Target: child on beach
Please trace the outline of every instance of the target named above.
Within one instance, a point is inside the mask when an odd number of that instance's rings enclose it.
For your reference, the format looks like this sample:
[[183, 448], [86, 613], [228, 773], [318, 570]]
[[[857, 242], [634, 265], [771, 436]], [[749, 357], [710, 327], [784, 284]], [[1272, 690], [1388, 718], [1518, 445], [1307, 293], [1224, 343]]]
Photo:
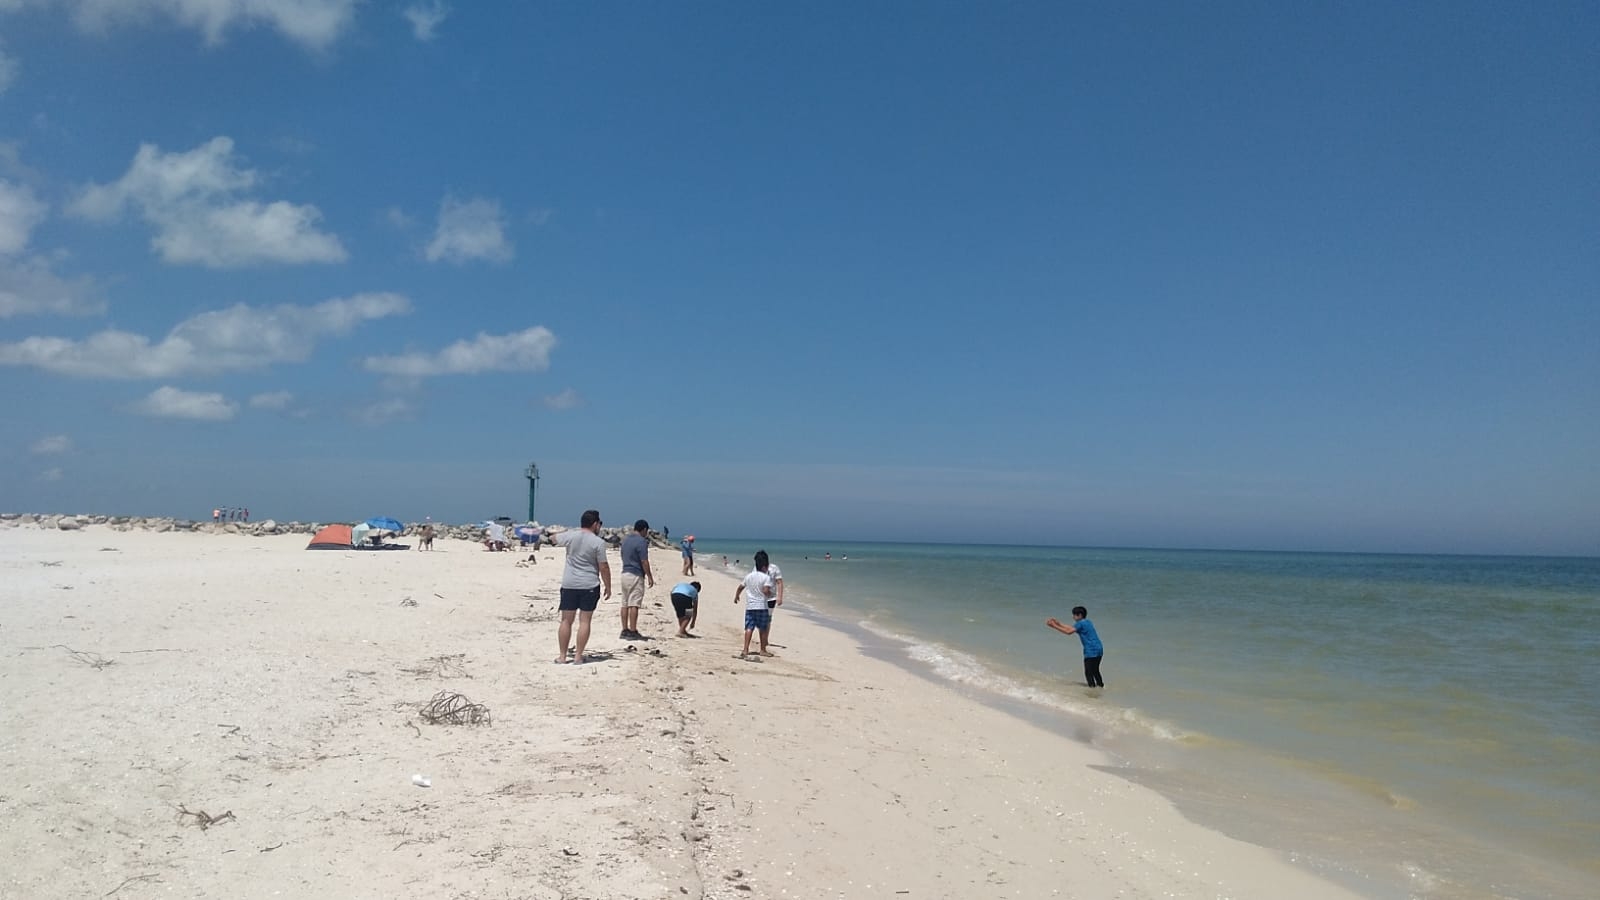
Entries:
[[752, 632], [760, 632], [759, 651], [762, 656], [775, 656], [768, 649], [768, 639], [771, 621], [771, 611], [767, 603], [775, 596], [776, 591], [772, 577], [768, 574], [769, 560], [766, 551], [758, 551], [755, 555], [755, 567], [737, 588], [734, 599], [736, 605], [743, 595], [745, 602], [745, 623], [743, 641], [743, 649], [738, 658], [743, 659], [749, 657]]
[[1046, 626], [1065, 634], [1077, 634], [1083, 647], [1085, 676], [1088, 687], [1105, 687], [1099, 670], [1104, 653], [1102, 644], [1092, 623], [1088, 618], [1086, 607], [1077, 606], [1072, 609], [1073, 625], [1066, 625], [1053, 618], [1047, 619]]
[[701, 584], [697, 581], [680, 583], [673, 587], [671, 594], [671, 600], [679, 626], [678, 637], [696, 637], [687, 631], [692, 626]]

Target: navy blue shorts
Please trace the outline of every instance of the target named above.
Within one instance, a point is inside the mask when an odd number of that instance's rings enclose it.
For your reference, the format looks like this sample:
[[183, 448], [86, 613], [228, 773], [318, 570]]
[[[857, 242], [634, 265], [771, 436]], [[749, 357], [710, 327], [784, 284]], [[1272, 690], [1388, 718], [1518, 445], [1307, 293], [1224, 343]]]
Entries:
[[589, 589], [582, 589], [560, 588], [559, 611], [574, 611], [593, 612], [597, 608], [601, 593], [601, 588], [597, 586]]
[[691, 613], [696, 605], [696, 599], [687, 594], [677, 593], [672, 593], [671, 600], [676, 614], [679, 619], [684, 619], [689, 618]]
[[772, 615], [769, 609], [746, 609], [744, 626], [746, 630], [768, 630], [770, 626]]

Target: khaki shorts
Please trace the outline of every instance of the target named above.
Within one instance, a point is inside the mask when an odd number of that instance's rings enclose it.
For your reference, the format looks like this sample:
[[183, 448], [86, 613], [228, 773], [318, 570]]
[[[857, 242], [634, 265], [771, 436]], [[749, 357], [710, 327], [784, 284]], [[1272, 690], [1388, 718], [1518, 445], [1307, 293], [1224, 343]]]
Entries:
[[645, 577], [641, 575], [635, 575], [631, 573], [623, 573], [621, 582], [622, 590], [622, 608], [639, 607], [643, 605], [645, 589]]

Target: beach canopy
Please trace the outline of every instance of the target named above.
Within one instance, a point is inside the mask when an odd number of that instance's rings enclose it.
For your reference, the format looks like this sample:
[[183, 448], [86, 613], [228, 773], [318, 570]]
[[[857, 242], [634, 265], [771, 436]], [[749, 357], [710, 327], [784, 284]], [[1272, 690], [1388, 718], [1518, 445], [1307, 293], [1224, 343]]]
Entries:
[[311, 550], [323, 550], [327, 549], [344, 550], [352, 549], [352, 533], [351, 526], [342, 524], [327, 525], [315, 534], [306, 549]]
[[371, 529], [398, 533], [404, 530], [404, 525], [395, 519], [387, 517], [375, 517], [367, 519], [365, 523]]

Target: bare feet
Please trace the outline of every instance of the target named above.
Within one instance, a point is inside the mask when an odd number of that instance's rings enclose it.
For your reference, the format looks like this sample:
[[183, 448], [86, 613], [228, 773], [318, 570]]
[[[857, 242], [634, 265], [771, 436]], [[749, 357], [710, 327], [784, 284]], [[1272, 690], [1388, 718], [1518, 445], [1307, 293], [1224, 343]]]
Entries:
[[767, 657], [775, 657], [776, 654], [764, 649], [760, 651], [760, 655]]

